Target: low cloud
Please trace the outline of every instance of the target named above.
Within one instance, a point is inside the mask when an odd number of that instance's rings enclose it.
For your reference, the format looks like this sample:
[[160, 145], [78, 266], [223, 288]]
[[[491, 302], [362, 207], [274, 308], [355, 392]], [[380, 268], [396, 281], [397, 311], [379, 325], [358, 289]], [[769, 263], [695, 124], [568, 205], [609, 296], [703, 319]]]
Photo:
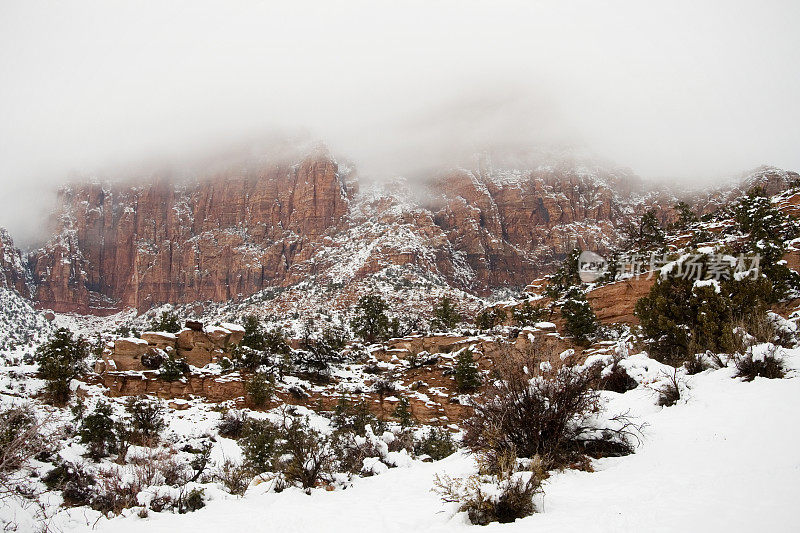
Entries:
[[791, 1], [707, 3], [679, 1], [655, 4], [634, 1], [582, 2], [297, 2], [287, 3], [194, 1], [145, 4], [106, 0], [76, 3], [6, 2], [0, 8], [0, 77], [0, 220], [23, 245], [37, 240], [55, 188], [71, 174], [132, 174], [152, 163], [199, 161], [252, 140], [279, 136], [324, 140], [335, 152], [354, 161], [364, 177], [422, 173], [443, 164], [454, 164], [487, 147], [524, 151], [574, 146], [633, 168], [644, 177], [706, 182], [765, 163], [800, 169], [800, 68], [800, 4]]

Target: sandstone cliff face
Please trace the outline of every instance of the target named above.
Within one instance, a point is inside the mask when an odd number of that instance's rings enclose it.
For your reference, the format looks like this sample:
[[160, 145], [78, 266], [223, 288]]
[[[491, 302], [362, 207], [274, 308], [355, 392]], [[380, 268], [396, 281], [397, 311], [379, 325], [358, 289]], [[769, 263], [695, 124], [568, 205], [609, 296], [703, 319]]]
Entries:
[[131, 306], [141, 310], [163, 302], [219, 301], [253, 293], [269, 285], [286, 283], [291, 265], [307, 256], [310, 244], [341, 221], [348, 209], [348, 201], [334, 162], [327, 157], [308, 158], [295, 165], [277, 165], [244, 173], [233, 173], [181, 185], [161, 181], [135, 186], [88, 184], [62, 190], [59, 197], [63, 209], [56, 221], [56, 234], [33, 258], [33, 272], [38, 288], [36, 297], [40, 305], [59, 311], [97, 312]]
[[[30, 258], [38, 305], [60, 311], [102, 313], [132, 307], [142, 311], [163, 303], [216, 302], [242, 298], [272, 287], [301, 287], [300, 292], [330, 287], [349, 303], [377, 276], [386, 284], [431, 293], [432, 287], [453, 286], [472, 295], [483, 295], [502, 287], [520, 288], [544, 273], [576, 246], [603, 254], [621, 242], [620, 228], [627, 221], [653, 206], [664, 223], [670, 222], [676, 197], [668, 191], [646, 191], [639, 179], [626, 170], [567, 163], [523, 169], [493, 168], [489, 163], [443, 173], [424, 180], [361, 184], [327, 154], [319, 153], [301, 160], [285, 163], [261, 163], [178, 184], [160, 179], [136, 185], [83, 184], [62, 190], [60, 197], [61, 208], [54, 220], [54, 237]], [[792, 175], [764, 171], [754, 178], [785, 182]]]
[[13, 241], [5, 228], [0, 228], [0, 287], [12, 289], [16, 290], [21, 296], [26, 297], [30, 296], [28, 287], [26, 283], [26, 270], [21, 253], [14, 245]]
[[606, 252], [621, 239], [617, 227], [630, 212], [626, 210], [632, 178], [624, 173], [618, 175], [600, 172], [587, 172], [569, 167], [555, 168], [548, 167], [524, 172], [494, 171], [462, 171], [451, 173], [433, 183], [433, 188], [445, 198], [445, 205], [434, 213], [436, 223], [443, 228], [456, 250], [465, 254], [467, 263], [475, 270], [478, 286], [490, 287], [524, 284], [576, 247]]

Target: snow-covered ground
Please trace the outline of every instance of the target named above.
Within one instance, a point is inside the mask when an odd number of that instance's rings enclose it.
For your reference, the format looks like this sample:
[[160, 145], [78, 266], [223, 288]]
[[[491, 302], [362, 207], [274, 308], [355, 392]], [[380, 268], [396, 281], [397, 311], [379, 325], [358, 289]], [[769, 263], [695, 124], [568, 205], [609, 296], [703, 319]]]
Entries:
[[[790, 350], [786, 359], [793, 370], [787, 379], [773, 380], [758, 378], [749, 384], [733, 377], [732, 367], [688, 377], [685, 398], [673, 407], [658, 408], [653, 389], [645, 385], [623, 394], [607, 393], [611, 413], [628, 410], [647, 424], [644, 441], [633, 455], [594, 461], [595, 472], [569, 471], [554, 474], [545, 484], [545, 495], [537, 498], [539, 513], [511, 524], [486, 525], [486, 531], [798, 531], [796, 504], [800, 495], [800, 455], [796, 452], [800, 436], [797, 411], [800, 400], [800, 350]], [[474, 471], [473, 458], [458, 453], [438, 463], [414, 462], [374, 477], [356, 479], [351, 489], [331, 491], [315, 490], [310, 496], [294, 488], [275, 495], [253, 486], [242, 499], [230, 497], [209, 501], [206, 507], [192, 514], [151, 513], [146, 520], [131, 514], [82, 526], [78, 530], [123, 533], [131, 532], [306, 531], [366, 531], [397, 532], [449, 531], [473, 528], [463, 513], [455, 513], [457, 504], [444, 504], [432, 490], [434, 474], [467, 475]], [[645, 384], [659, 372], [658, 363], [637, 355], [631, 358]]]

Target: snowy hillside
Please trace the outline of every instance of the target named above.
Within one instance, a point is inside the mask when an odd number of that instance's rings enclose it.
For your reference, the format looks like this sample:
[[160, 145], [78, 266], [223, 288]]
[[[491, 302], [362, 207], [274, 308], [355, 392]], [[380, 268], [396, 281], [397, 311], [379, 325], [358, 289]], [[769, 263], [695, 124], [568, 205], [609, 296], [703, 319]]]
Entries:
[[[745, 382], [733, 377], [733, 369], [709, 370], [685, 379], [685, 398], [672, 407], [657, 407], [657, 380], [667, 368], [643, 355], [632, 356], [628, 365], [642, 383], [624, 394], [604, 393], [610, 412], [629, 411], [646, 424], [643, 441], [632, 456], [596, 460], [591, 464], [595, 472], [567, 471], [554, 473], [545, 485], [545, 494], [536, 498], [538, 513], [511, 524], [491, 524], [486, 530], [511, 532], [518, 531], [796, 531], [794, 507], [800, 476], [800, 463], [795, 452], [800, 431], [793, 422], [800, 397], [800, 350], [787, 351], [787, 361], [793, 370], [789, 379]], [[455, 513], [456, 504], [444, 504], [431, 490], [435, 473], [459, 476], [474, 473], [474, 458], [462, 452], [434, 463], [413, 462], [370, 478], [356, 480], [351, 488], [329, 492], [318, 488], [310, 496], [295, 488], [275, 495], [255, 485], [240, 499], [216, 492], [205, 508], [188, 515], [154, 513], [144, 520], [131, 511], [128, 516], [110, 520], [72, 513], [72, 526], [82, 519], [89, 522], [79, 530], [122, 533], [191, 531], [199, 533], [227, 530], [250, 531], [382, 531], [463, 531], [472, 529], [464, 513]]]
[[29, 300], [22, 297], [14, 290], [0, 287], [0, 356], [7, 357], [11, 354], [21, 356], [30, 352], [30, 345], [35, 345], [47, 336], [52, 329], [50, 322], [46, 320], [42, 313], [34, 309], [32, 304]]

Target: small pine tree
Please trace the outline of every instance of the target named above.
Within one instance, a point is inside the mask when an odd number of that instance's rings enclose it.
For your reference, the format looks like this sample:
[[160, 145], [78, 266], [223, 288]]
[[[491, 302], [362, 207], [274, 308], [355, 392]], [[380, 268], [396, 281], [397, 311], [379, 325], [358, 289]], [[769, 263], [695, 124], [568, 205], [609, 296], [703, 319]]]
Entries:
[[115, 423], [112, 417], [113, 411], [110, 405], [104, 402], [99, 402], [93, 411], [87, 415], [83, 416], [80, 422], [80, 429], [78, 433], [82, 443], [89, 445], [89, 453], [92, 458], [97, 459], [107, 456], [109, 452], [114, 452], [116, 442]]
[[457, 447], [450, 433], [446, 428], [438, 427], [431, 427], [427, 433], [414, 443], [414, 453], [419, 456], [426, 455], [435, 460], [441, 460], [455, 453]]
[[641, 216], [638, 224], [629, 224], [624, 228], [627, 235], [627, 248], [639, 251], [662, 249], [666, 242], [666, 238], [663, 230], [654, 210], [650, 209]]
[[368, 403], [362, 400], [354, 404], [343, 396], [338, 400], [332, 419], [332, 426], [339, 432], [352, 432], [360, 436], [364, 436], [366, 432], [366, 426], [370, 424], [373, 428], [377, 423], [377, 418], [371, 413]]
[[577, 247], [570, 252], [570, 253], [563, 261], [556, 273], [551, 277], [545, 290], [545, 295], [554, 300], [560, 299], [570, 288], [583, 285], [579, 275], [579, 258], [582, 252], [581, 248]]
[[579, 289], [572, 289], [566, 294], [564, 302], [561, 307], [561, 312], [562, 316], [565, 320], [565, 329], [567, 333], [577, 341], [581, 343], [586, 343], [596, 332], [598, 328], [598, 324], [596, 316], [586, 298], [585, 294]]
[[175, 311], [163, 311], [158, 318], [154, 319], [151, 324], [150, 327], [152, 331], [161, 332], [178, 333], [181, 329], [180, 319]]
[[800, 290], [800, 277], [781, 261], [786, 251], [786, 241], [797, 237], [800, 232], [800, 226], [797, 221], [786, 216], [772, 204], [769, 198], [765, 196], [762, 189], [754, 188], [738, 202], [734, 209], [734, 217], [742, 233], [748, 234], [747, 251], [751, 254], [759, 254], [761, 271], [772, 283], [772, 287], [765, 299], [772, 303], [782, 300], [793, 291]]
[[471, 392], [477, 389], [481, 383], [479, 371], [473, 357], [473, 353], [471, 349], [464, 349], [458, 355], [456, 359], [456, 365], [454, 371], [454, 376], [456, 383], [456, 387], [459, 392]]
[[679, 201], [673, 208], [677, 214], [678, 217], [676, 221], [673, 225], [674, 229], [684, 230], [699, 220], [697, 216], [688, 204], [683, 201]]
[[307, 322], [304, 328], [304, 333], [301, 342], [302, 350], [298, 362], [308, 371], [323, 379], [329, 378], [330, 364], [342, 360], [342, 351], [350, 338], [342, 326], [328, 326], [323, 328], [321, 332], [317, 334], [313, 332], [311, 323]]
[[[719, 283], [719, 292], [712, 286], [696, 287], [694, 279], [680, 276], [659, 277], [652, 286], [649, 293], [637, 302], [635, 311], [640, 321], [643, 334], [649, 339], [648, 346], [651, 354], [664, 362], [678, 364], [693, 355], [708, 350], [717, 353], [731, 353], [737, 349], [738, 342], [732, 330], [739, 325], [746, 325], [765, 313], [766, 305], [765, 300], [773, 289], [773, 285], [767, 278], [735, 280], [731, 269]], [[702, 254], [696, 261], [706, 268], [710, 257]]]
[[239, 346], [247, 347], [256, 350], [264, 350], [266, 346], [265, 337], [265, 332], [262, 324], [259, 318], [254, 315], [250, 314], [243, 317], [242, 322], [245, 332], [239, 344]]
[[355, 307], [353, 319], [351, 321], [351, 327], [354, 332], [367, 343], [373, 343], [386, 337], [389, 325], [389, 319], [386, 313], [388, 309], [388, 304], [378, 295], [373, 294], [362, 296]]
[[409, 400], [405, 397], [401, 397], [392, 415], [399, 420], [402, 428], [404, 428], [416, 425], [416, 420], [411, 410], [411, 405]]
[[389, 321], [388, 336], [390, 338], [397, 338], [404, 337], [420, 330], [420, 323], [419, 318], [411, 316], [402, 316], [400, 317], [394, 317]]
[[259, 473], [271, 470], [273, 465], [274, 458], [279, 446], [279, 428], [268, 420], [263, 420], [251, 419], [247, 422], [243, 437], [239, 441], [245, 460], [245, 465], [255, 472]]
[[84, 361], [88, 355], [89, 349], [88, 345], [83, 337], [73, 338], [72, 332], [65, 328], [59, 328], [53, 334], [48, 341], [39, 348], [34, 356], [34, 360], [38, 363], [40, 375], [47, 381], [47, 394], [52, 402], [59, 405], [66, 403], [69, 398], [70, 390], [69, 385], [71, 380], [78, 376], [81, 372], [85, 370]]
[[167, 358], [163, 358], [160, 366], [158, 369], [158, 378], [164, 381], [171, 382], [180, 380], [190, 371], [190, 367], [183, 358], [178, 358], [170, 354]]
[[596, 281], [596, 283], [601, 284], [612, 283], [616, 280], [622, 269], [620, 261], [621, 257], [621, 253], [615, 249], [609, 255], [605, 267], [605, 271]]
[[275, 389], [275, 384], [274, 377], [263, 372], [256, 372], [246, 384], [246, 389], [247, 397], [251, 404], [258, 408], [265, 407], [273, 397]]
[[496, 308], [484, 309], [475, 317], [475, 325], [478, 329], [487, 330], [494, 328], [495, 326], [503, 324], [507, 319], [507, 310], [497, 307]]
[[474, 323], [477, 328], [481, 330], [487, 330], [491, 329], [495, 326], [490, 310], [484, 309], [477, 314], [474, 320]]
[[129, 419], [129, 424], [132, 431], [132, 435], [140, 444], [148, 444], [157, 440], [166, 426], [164, 418], [164, 408], [160, 400], [146, 396], [141, 396], [137, 397], [131, 397], [127, 399], [125, 406]]
[[444, 331], [449, 331], [455, 328], [456, 326], [462, 319], [461, 315], [456, 310], [451, 299], [446, 296], [439, 301], [433, 308], [433, 317], [431, 321], [431, 326], [433, 330]]
[[544, 310], [540, 304], [535, 306], [528, 302], [525, 303], [512, 309], [512, 317], [518, 326], [522, 327], [531, 326], [541, 321], [544, 314]]

